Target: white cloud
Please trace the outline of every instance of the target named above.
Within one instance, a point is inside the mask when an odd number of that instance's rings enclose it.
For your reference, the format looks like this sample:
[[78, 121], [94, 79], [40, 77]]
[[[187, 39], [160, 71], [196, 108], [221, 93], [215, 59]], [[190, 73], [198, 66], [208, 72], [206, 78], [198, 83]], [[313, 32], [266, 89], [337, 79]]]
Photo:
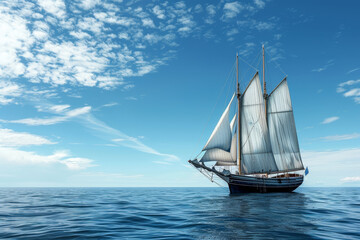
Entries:
[[274, 24], [270, 22], [256, 22], [256, 24], [254, 25], [256, 29], [260, 31], [265, 30], [270, 30], [274, 28]]
[[212, 16], [216, 14], [216, 7], [213, 5], [211, 4], [207, 6], [206, 9], [207, 13]]
[[[236, 27], [235, 21], [229, 26], [230, 20], [239, 20], [242, 9], [251, 10], [250, 5], [237, 2], [221, 3], [216, 5], [198, 4], [187, 7], [183, 1], [157, 4], [152, 2], [143, 7], [136, 1], [122, 4], [114, 4], [96, 0], [80, 0], [74, 1], [52, 0], [40, 0], [34, 3], [19, 0], [4, 3], [0, 2], [0, 28], [3, 32], [0, 36], [0, 77], [17, 80], [21, 77], [30, 82], [36, 84], [46, 83], [54, 87], [67, 84], [74, 86], [98, 87], [105, 89], [111, 89], [124, 84], [126, 78], [144, 75], [154, 71], [160, 66], [166, 64], [174, 55], [174, 48], [178, 46], [177, 37], [197, 37], [202, 36], [215, 39], [214, 33], [209, 28], [204, 30], [198, 22], [203, 20], [207, 23], [213, 23], [217, 21], [216, 17], [229, 20], [226, 25], [220, 26], [225, 31]], [[259, 22], [253, 21], [248, 27], [261, 30], [273, 28], [274, 22]], [[197, 13], [201, 11], [206, 8], [205, 19]], [[262, 1], [258, 0], [252, 5], [263, 6]], [[223, 16], [216, 13], [221, 9], [225, 10]]]
[[110, 102], [112, 103], [105, 104], [100, 107], [110, 107], [118, 105], [118, 103], [114, 102]]
[[65, 9], [65, 3], [61, 0], [38, 0], [39, 5], [46, 11], [54, 15], [59, 18], [64, 18], [66, 14]]
[[312, 72], [321, 72], [327, 70], [330, 66], [334, 65], [334, 60], [332, 59], [328, 61], [326, 65], [323, 66], [316, 69], [313, 69]]
[[22, 91], [21, 87], [18, 84], [6, 81], [0, 81], [0, 104], [4, 104], [3, 105], [13, 102], [13, 101], [15, 97], [19, 97], [21, 95]]
[[305, 179], [305, 186], [341, 186], [342, 182], [341, 179], [350, 176], [357, 176], [359, 172], [360, 166], [360, 148], [355, 148], [353, 149], [344, 149], [328, 151], [308, 151], [302, 152], [302, 156], [304, 165], [309, 167], [310, 172]]
[[229, 36], [235, 35], [240, 32], [235, 28], [234, 28], [230, 30], [226, 33], [228, 37]]
[[347, 74], [349, 74], [356, 71], [360, 70], [359, 66], [358, 68], [353, 69], [348, 71]]
[[96, 166], [92, 164], [93, 161], [89, 159], [83, 158], [69, 158], [69, 154], [64, 151], [58, 151], [51, 155], [39, 155], [33, 152], [30, 152], [8, 147], [0, 147], [0, 161], [23, 165], [31, 165], [62, 164], [66, 165], [68, 169], [73, 170], [79, 170], [94, 166]]
[[81, 0], [79, 4], [80, 7], [86, 10], [88, 10], [95, 7], [96, 5], [100, 4], [100, 0]]
[[58, 113], [63, 112], [67, 109], [70, 108], [70, 105], [64, 104], [66, 105], [54, 105], [49, 108], [49, 109]]
[[262, 0], [254, 0], [255, 5], [259, 8], [261, 8], [261, 9], [265, 7], [265, 2]]
[[323, 124], [328, 124], [338, 120], [340, 118], [336, 116], [332, 117], [330, 117], [323, 120], [322, 123]]
[[143, 21], [142, 22], [143, 26], [147, 27], [154, 28], [155, 26], [154, 22], [149, 18], [145, 18], [141, 20]]
[[225, 3], [224, 8], [224, 18], [226, 19], [230, 19], [235, 17], [245, 8], [238, 2], [232, 2], [230, 3]]
[[339, 141], [346, 140], [355, 139], [360, 137], [360, 134], [356, 133], [352, 133], [354, 134], [337, 135], [322, 137], [321, 138], [321, 139], [329, 141]]
[[356, 80], [351, 80], [344, 82], [340, 83], [339, 86], [341, 87], [354, 85], [360, 83], [360, 79]]
[[352, 87], [351, 89], [351, 86], [355, 85], [360, 84], [360, 79], [356, 80], [350, 80], [343, 82], [339, 84], [337, 89], [335, 90], [339, 93], [343, 93], [343, 96], [346, 97], [352, 97], [355, 102], [356, 103], [360, 104], [360, 88]]
[[155, 15], [160, 19], [164, 19], [165, 18], [164, 11], [165, 10], [163, 10], [157, 5], [155, 6], [154, 6], [152, 10]]
[[50, 144], [54, 144], [54, 143], [43, 137], [24, 132], [16, 132], [10, 129], [0, 129], [0, 146], [5, 147], [17, 147], [22, 146], [39, 145]]
[[346, 177], [341, 179], [342, 182], [360, 182], [360, 176], [356, 177]]
[[59, 161], [61, 162], [60, 163], [64, 164], [71, 170], [80, 170], [88, 168], [94, 166], [92, 163], [93, 161], [89, 159], [85, 158], [68, 158], [64, 160]]
[[200, 13], [204, 10], [203, 9], [201, 4], [197, 4], [194, 8], [194, 10], [196, 13]]
[[344, 93], [344, 96], [347, 97], [360, 96], [360, 88], [355, 88], [353, 89], [352, 89]]

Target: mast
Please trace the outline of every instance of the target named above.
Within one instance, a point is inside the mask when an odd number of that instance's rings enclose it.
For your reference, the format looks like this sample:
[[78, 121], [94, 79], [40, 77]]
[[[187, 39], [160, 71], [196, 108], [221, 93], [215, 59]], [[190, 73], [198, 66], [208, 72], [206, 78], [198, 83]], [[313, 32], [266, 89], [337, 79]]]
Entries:
[[237, 112], [238, 120], [238, 156], [238, 165], [239, 175], [241, 175], [241, 137], [240, 132], [241, 124], [240, 126], [241, 121], [240, 108], [240, 102], [241, 96], [239, 82], [239, 74], [238, 53], [236, 56], [236, 63], [237, 77], [236, 75], [237, 81], [237, 90], [238, 108], [238, 114]]
[[267, 123], [267, 101], [268, 95], [266, 91], [266, 87], [265, 74], [265, 52], [264, 45], [262, 45], [262, 49], [263, 63], [263, 95], [264, 99], [265, 113], [265, 117]]

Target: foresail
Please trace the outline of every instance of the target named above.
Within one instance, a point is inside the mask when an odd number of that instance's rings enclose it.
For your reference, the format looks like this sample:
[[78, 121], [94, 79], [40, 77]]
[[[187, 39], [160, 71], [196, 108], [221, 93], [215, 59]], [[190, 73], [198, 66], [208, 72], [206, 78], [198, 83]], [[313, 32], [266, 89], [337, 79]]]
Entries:
[[230, 123], [230, 128], [232, 133], [235, 127], [237, 117], [236, 113]]
[[242, 172], [246, 174], [265, 172], [276, 171], [278, 170], [272, 153], [269, 136], [265, 115], [264, 102], [258, 72], [251, 81], [242, 96], [241, 107], [241, 152]]
[[219, 166], [224, 166], [237, 165], [236, 158], [236, 151], [237, 153], [236, 146], [237, 141], [236, 136], [237, 136], [236, 131], [232, 137], [231, 143], [230, 152], [219, 149], [218, 148], [207, 150], [203, 156], [200, 161], [203, 162], [217, 161], [216, 165]]
[[268, 122], [272, 151], [279, 171], [290, 171], [303, 169], [303, 166], [300, 153], [297, 135], [292, 107], [290, 95], [286, 79], [284, 79], [273, 92], [269, 95], [267, 108]]
[[235, 94], [232, 97], [230, 102], [225, 110], [216, 126], [207, 142], [202, 151], [213, 149], [217, 148], [225, 151], [229, 151], [231, 146], [231, 141], [232, 139], [230, 126], [229, 121], [229, 113], [231, 104], [234, 98]]
[[214, 149], [207, 150], [203, 156], [200, 161], [203, 162], [215, 161], [218, 162], [225, 162], [232, 163], [233, 161], [232, 157], [230, 153], [221, 149], [216, 148]]

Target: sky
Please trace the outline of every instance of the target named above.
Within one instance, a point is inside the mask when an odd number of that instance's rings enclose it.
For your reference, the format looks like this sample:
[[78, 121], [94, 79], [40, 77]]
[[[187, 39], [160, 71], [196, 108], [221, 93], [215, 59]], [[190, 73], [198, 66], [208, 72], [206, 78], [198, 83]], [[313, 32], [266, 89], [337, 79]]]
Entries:
[[164, 1], [36, 0], [32, 1], [14, 0], [1, 0], [0, 5], [0, 187], [184, 187], [215, 186], [186, 162], [201, 151], [235, 89], [234, 65], [236, 53], [240, 55], [240, 87], [244, 90], [252, 75], [261, 70], [261, 45], [265, 45], [267, 87], [269, 92], [287, 75], [303, 161], [310, 171], [302, 186], [323, 187], [341, 187], [360, 186], [360, 78], [359, 45], [360, 39], [358, 10], [360, 5], [359, 1], [273, 1], [267, 0], [231, 1]]

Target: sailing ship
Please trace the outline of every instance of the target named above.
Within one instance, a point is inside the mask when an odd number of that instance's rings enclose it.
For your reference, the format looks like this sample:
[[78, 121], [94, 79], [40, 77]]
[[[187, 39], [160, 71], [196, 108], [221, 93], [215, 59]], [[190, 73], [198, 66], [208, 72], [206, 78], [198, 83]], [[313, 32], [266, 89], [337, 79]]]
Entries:
[[[202, 158], [189, 160], [190, 164], [212, 180], [214, 175], [227, 182], [231, 194], [249, 192], [291, 192], [303, 183], [304, 175], [304, 170], [299, 147], [292, 105], [286, 76], [269, 95], [267, 95], [265, 77], [265, 49], [262, 45], [263, 75], [263, 90], [262, 88], [258, 71], [253, 77], [243, 93], [240, 92], [239, 78], [238, 55], [236, 57], [236, 90], [210, 137], [201, 152]], [[230, 109], [232, 104], [236, 104], [236, 112], [230, 121]]]

